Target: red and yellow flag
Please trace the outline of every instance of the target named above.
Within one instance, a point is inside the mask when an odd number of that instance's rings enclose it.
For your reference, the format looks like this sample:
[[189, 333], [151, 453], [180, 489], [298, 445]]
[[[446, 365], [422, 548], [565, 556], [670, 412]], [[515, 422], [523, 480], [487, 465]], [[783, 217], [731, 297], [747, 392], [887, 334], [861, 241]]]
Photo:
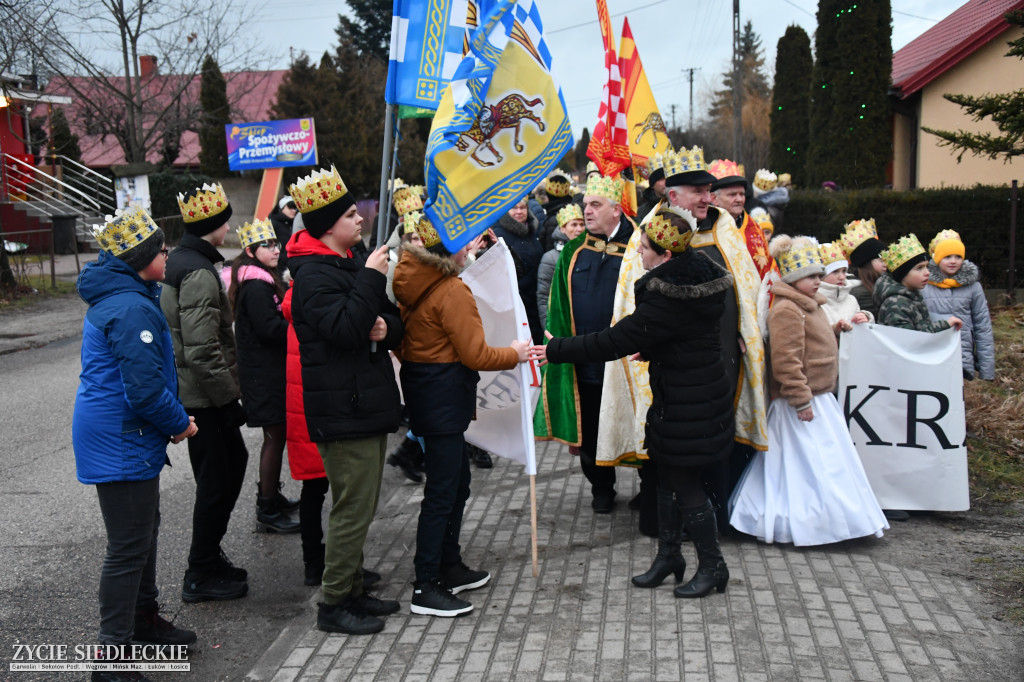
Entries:
[[619, 55], [619, 62], [622, 84], [622, 98], [625, 108], [628, 136], [628, 145], [634, 167], [640, 169], [644, 168], [648, 158], [657, 153], [662, 153], [671, 146], [666, 127], [658, 109], [648, 80], [643, 68], [627, 19], [623, 23], [622, 37]]
[[626, 113], [622, 95], [622, 83], [610, 18], [605, 0], [596, 0], [597, 9], [605, 50], [605, 66], [607, 73], [607, 80], [603, 88], [598, 118], [593, 130], [586, 155], [596, 163], [603, 176], [613, 177], [631, 164], [626, 127]]

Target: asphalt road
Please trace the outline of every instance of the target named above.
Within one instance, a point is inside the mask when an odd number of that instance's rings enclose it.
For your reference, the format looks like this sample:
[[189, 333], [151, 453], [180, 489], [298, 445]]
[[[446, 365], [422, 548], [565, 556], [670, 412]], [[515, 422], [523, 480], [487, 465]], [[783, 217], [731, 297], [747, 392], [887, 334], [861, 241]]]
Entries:
[[[0, 584], [0, 680], [88, 680], [88, 673], [39, 673], [9, 672], [15, 644], [95, 644], [98, 625], [96, 594], [106, 539], [94, 488], [77, 482], [71, 440], [71, 422], [79, 369], [80, 336], [76, 335], [44, 346], [0, 355]], [[191, 672], [148, 673], [155, 680], [240, 680], [287, 623], [300, 616], [316, 617], [310, 601], [319, 598], [319, 588], [304, 587], [299, 537], [255, 533], [254, 512], [260, 430], [243, 428], [250, 454], [246, 482], [223, 545], [229, 557], [249, 572], [250, 593], [245, 599], [222, 603], [182, 604], [180, 592], [190, 538], [194, 482], [184, 444], [168, 448], [173, 467], [163, 469], [161, 484], [161, 525], [157, 575], [163, 615], [197, 632], [199, 639], [190, 656]], [[288, 477], [286, 466], [283, 477], [289, 497], [298, 497], [299, 484]], [[395, 471], [386, 466], [385, 489], [402, 484]]]

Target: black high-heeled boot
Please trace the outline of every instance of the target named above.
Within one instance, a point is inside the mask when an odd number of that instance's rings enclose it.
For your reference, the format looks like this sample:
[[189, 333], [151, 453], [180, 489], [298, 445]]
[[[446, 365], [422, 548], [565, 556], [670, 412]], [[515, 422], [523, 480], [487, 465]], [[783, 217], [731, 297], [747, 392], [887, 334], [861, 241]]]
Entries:
[[682, 520], [679, 508], [676, 503], [672, 491], [663, 489], [659, 487], [656, 494], [658, 522], [658, 552], [648, 571], [632, 578], [632, 583], [636, 586], [644, 588], [653, 588], [661, 585], [667, 576], [674, 574], [676, 583], [681, 583], [685, 570], [685, 561], [681, 553], [681, 541], [680, 537]]
[[695, 576], [688, 582], [675, 588], [674, 595], [678, 598], [701, 598], [710, 593], [713, 588], [719, 593], [724, 593], [729, 579], [729, 573], [720, 549], [716, 517], [710, 501], [701, 506], [690, 508], [680, 508], [686, 528], [695, 545], [699, 563]]

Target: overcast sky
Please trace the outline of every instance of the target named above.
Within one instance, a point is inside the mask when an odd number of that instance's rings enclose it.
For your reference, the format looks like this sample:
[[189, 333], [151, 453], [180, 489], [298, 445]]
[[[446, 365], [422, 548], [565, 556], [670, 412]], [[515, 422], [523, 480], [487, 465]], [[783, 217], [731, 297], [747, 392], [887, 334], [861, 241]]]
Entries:
[[[722, 72], [729, 68], [731, 57], [732, 0], [606, 0], [616, 35], [621, 35], [623, 18], [628, 18], [637, 48], [663, 118], [670, 123], [672, 105], [676, 105], [676, 121], [682, 124], [689, 115], [689, 81], [684, 69], [694, 68], [694, 116], [698, 119], [708, 92], [718, 88]], [[547, 38], [553, 53], [555, 75], [561, 82], [576, 139], [585, 127], [591, 129], [596, 119], [604, 74], [602, 42], [594, 0], [538, 0]], [[290, 50], [307, 52], [315, 59], [334, 46], [338, 11], [348, 11], [344, 2], [302, 5], [302, 15], [291, 15], [297, 6], [290, 0], [250, 0], [259, 16], [257, 33], [274, 58], [274, 68], [288, 68]], [[813, 39], [817, 3], [812, 0], [740, 0], [741, 22], [751, 21], [762, 42], [768, 75], [772, 77], [777, 42], [790, 24], [800, 25]], [[893, 49], [898, 50], [963, 4], [965, 0], [893, 0]]]

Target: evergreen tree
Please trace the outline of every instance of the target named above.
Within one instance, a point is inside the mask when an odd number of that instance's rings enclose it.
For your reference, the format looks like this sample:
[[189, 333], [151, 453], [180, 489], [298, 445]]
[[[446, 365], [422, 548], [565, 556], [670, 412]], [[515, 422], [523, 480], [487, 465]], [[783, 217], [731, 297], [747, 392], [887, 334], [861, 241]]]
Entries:
[[231, 123], [229, 102], [227, 96], [226, 82], [215, 59], [208, 54], [204, 60], [201, 72], [200, 95], [201, 114], [198, 134], [200, 145], [199, 159], [200, 171], [213, 177], [226, 177], [230, 172], [227, 155], [226, 135], [225, 126]]
[[73, 161], [81, 164], [81, 153], [78, 136], [72, 133], [62, 108], [56, 108], [53, 112], [51, 126], [51, 133], [52, 143], [55, 151]]
[[584, 128], [579, 140], [574, 151], [575, 165], [575, 169], [582, 172], [586, 167], [588, 160], [586, 153], [589, 146], [591, 137], [588, 129]]
[[889, 0], [851, 5], [845, 0], [820, 0], [816, 36], [816, 61], [813, 76], [809, 159], [807, 171], [812, 183], [831, 180], [850, 188], [884, 185], [886, 167], [891, 157], [890, 108], [888, 97], [892, 59], [891, 36], [891, 4]]
[[339, 14], [339, 26], [336, 30], [339, 42], [350, 41], [358, 55], [372, 57], [387, 64], [389, 54], [392, 23], [392, 0], [345, 0], [355, 16], [354, 20]]
[[793, 183], [800, 185], [805, 182], [809, 131], [811, 74], [813, 66], [809, 36], [800, 26], [790, 25], [777, 44], [776, 64], [770, 116], [771, 143], [770, 150], [770, 167], [777, 172], [791, 172]]
[[[948, 146], [960, 151], [957, 157], [958, 163], [966, 152], [995, 159], [1001, 156], [1008, 160], [1024, 154], [1024, 88], [1010, 93], [979, 96], [944, 94], [944, 98], [962, 107], [976, 121], [991, 119], [1002, 134], [976, 133], [963, 130], [955, 131], [943, 131], [924, 127], [923, 130], [941, 138], [940, 146]], [[1024, 35], [1006, 43], [1012, 48], [1004, 56], [1013, 56], [1024, 59]], [[1024, 26], [1024, 9], [1006, 13], [1005, 18], [1011, 25]]]

